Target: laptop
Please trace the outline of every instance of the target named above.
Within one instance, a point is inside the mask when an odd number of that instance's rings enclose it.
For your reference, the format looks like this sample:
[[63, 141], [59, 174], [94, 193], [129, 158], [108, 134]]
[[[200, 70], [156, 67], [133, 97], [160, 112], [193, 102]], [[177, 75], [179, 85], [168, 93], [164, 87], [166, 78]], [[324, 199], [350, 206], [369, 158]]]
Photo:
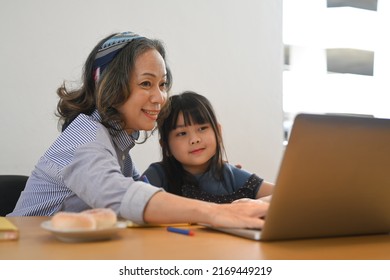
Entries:
[[331, 115], [299, 114], [295, 119], [287, 146], [281, 163], [268, 213], [262, 230], [209, 227], [210, 228], [250, 239], [268, 241], [377, 234], [388, 234], [390, 230], [390, 119], [383, 119], [342, 115]]

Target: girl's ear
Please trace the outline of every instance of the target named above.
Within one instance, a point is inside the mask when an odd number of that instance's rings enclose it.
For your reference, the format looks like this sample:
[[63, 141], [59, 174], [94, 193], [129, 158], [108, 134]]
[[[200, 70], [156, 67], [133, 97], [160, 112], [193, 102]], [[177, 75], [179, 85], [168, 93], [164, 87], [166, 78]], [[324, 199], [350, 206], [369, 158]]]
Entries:
[[220, 123], [217, 123], [217, 127], [219, 134], [219, 139], [220, 137], [219, 142], [222, 142], [222, 127]]
[[164, 150], [164, 148], [165, 148], [165, 153], [167, 157], [170, 157], [170, 153], [167, 147], [166, 147], [164, 147], [164, 144], [161, 138], [159, 139], [159, 143], [162, 149], [163, 152]]
[[217, 126], [219, 132], [222, 136], [222, 127], [220, 123], [218, 123]]
[[163, 143], [161, 138], [159, 138], [159, 143], [162, 149], [163, 146]]

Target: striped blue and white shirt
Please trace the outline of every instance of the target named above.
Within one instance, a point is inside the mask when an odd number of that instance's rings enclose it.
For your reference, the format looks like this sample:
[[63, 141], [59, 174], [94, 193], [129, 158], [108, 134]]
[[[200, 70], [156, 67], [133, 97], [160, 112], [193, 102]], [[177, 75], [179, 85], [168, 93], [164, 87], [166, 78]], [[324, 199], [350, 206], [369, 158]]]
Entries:
[[144, 223], [143, 216], [144, 210], [150, 198], [157, 192], [163, 190], [138, 180], [140, 176], [134, 165], [129, 152], [135, 145], [134, 137], [121, 130], [115, 134], [110, 134], [113, 130], [108, 129], [100, 123], [101, 118], [96, 110], [91, 116], [81, 114], [67, 127], [37, 163], [15, 208], [8, 216], [50, 216], [59, 211], [79, 212], [91, 208], [111, 208], [120, 216], [138, 223]]

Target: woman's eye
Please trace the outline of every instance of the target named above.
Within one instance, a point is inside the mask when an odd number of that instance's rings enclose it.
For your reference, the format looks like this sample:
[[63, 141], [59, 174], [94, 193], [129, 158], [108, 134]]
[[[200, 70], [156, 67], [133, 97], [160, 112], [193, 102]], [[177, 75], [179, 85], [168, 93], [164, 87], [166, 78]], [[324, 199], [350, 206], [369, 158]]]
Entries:
[[160, 88], [163, 88], [165, 91], [168, 87], [168, 83], [166, 82], [164, 82], [160, 84]]
[[140, 85], [143, 87], [150, 87], [151, 86], [151, 82], [147, 81], [144, 81], [143, 83], [142, 81]]

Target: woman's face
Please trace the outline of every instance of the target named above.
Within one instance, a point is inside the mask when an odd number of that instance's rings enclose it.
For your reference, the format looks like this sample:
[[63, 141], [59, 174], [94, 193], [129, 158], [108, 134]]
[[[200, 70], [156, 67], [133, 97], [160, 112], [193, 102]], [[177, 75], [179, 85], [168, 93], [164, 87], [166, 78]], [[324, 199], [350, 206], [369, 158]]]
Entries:
[[153, 129], [162, 106], [167, 101], [167, 76], [165, 62], [159, 52], [153, 49], [154, 50], [149, 50], [142, 54], [136, 59], [134, 69], [130, 77], [130, 95], [126, 102], [119, 107], [118, 110], [123, 116], [125, 123], [125, 129], [130, 134], [135, 131], [142, 130], [148, 131]]

